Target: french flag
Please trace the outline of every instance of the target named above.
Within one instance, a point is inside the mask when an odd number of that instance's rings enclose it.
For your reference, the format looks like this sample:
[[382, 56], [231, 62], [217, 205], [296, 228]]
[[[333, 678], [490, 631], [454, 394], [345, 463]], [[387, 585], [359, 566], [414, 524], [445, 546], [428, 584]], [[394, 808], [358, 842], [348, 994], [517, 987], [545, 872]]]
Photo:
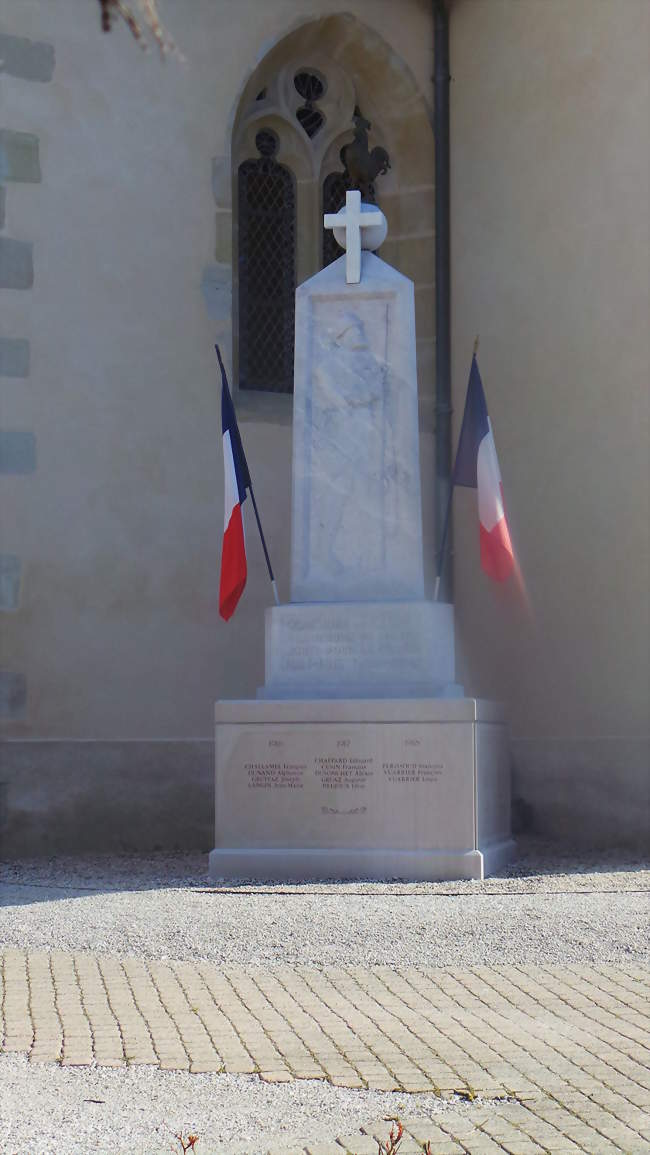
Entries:
[[242, 508], [251, 481], [237, 423], [226, 375], [219, 348], [216, 347], [222, 378], [222, 424], [224, 471], [224, 531], [222, 551], [219, 599], [219, 611], [222, 618], [227, 621], [234, 612], [245, 586], [247, 578], [247, 566]]
[[480, 532], [480, 556], [483, 570], [496, 581], [504, 581], [514, 569], [514, 554], [504, 508], [503, 489], [494, 440], [478, 365], [474, 354], [471, 367], [464, 413], [451, 485], [458, 485], [477, 489]]

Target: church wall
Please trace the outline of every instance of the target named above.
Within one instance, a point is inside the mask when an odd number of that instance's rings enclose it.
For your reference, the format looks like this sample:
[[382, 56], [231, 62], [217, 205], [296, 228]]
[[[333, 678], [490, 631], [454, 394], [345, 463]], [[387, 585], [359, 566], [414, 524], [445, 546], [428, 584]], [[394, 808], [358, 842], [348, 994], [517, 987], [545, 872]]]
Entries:
[[496, 438], [509, 514], [530, 605], [512, 587], [497, 589], [479, 571], [475, 493], [461, 490], [455, 497], [455, 582], [463, 677], [471, 693], [503, 696], [511, 710], [516, 791], [530, 804], [538, 830], [579, 840], [621, 842], [648, 839], [648, 657], [648, 172], [648, 6], [645, 0], [488, 0], [454, 0], [451, 17], [452, 125], [453, 387], [457, 438], [474, 338], [480, 332], [479, 361]]
[[[210, 846], [212, 823], [212, 706], [216, 697], [252, 695], [263, 679], [263, 614], [271, 596], [254, 524], [248, 519], [249, 584], [239, 610], [227, 626], [218, 617], [218, 576], [223, 514], [220, 412], [213, 343], [216, 336], [230, 366], [231, 296], [230, 140], [238, 102], [247, 79], [268, 51], [301, 22], [341, 11], [335, 0], [163, 0], [160, 12], [186, 58], [185, 64], [142, 53], [121, 24], [102, 36], [97, 3], [88, 0], [25, 0], [0, 6], [0, 35], [7, 37], [0, 76], [0, 128], [27, 138], [2, 137], [8, 173], [0, 156], [3, 220], [0, 247], [0, 387], [2, 398], [2, 502], [0, 730], [0, 828], [4, 855], [80, 848]], [[262, 396], [243, 405], [243, 434], [282, 595], [288, 594], [291, 409]], [[344, 9], [386, 40], [412, 73], [427, 103], [431, 102], [432, 36], [430, 5], [420, 0], [346, 0]], [[406, 237], [422, 227], [417, 194], [388, 208]], [[424, 394], [432, 395], [432, 327], [422, 348]], [[424, 281], [418, 309], [426, 325], [432, 287]], [[430, 490], [434, 469], [428, 452], [424, 485]]]

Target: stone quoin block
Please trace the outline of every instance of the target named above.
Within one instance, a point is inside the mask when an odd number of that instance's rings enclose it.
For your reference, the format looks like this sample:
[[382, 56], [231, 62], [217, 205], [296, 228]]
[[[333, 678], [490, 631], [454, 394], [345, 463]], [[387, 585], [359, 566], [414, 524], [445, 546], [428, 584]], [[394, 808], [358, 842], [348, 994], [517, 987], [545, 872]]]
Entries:
[[24, 674], [6, 670], [0, 670], [0, 719], [9, 719], [19, 717], [24, 713], [27, 696], [27, 688], [26, 679]]
[[232, 268], [230, 264], [224, 263], [215, 263], [204, 268], [201, 284], [202, 293], [207, 311], [212, 320], [230, 326], [232, 319]]
[[34, 277], [33, 264], [33, 247], [31, 242], [21, 241], [10, 238], [0, 237], [0, 288], [6, 288], [22, 290], [29, 289], [33, 286]]
[[215, 254], [217, 262], [222, 263], [232, 263], [232, 213], [228, 210], [223, 210], [216, 213], [215, 228]]
[[9, 430], [0, 432], [0, 474], [28, 474], [34, 472], [36, 465], [36, 440], [33, 432]]
[[217, 156], [212, 159], [212, 186], [215, 202], [219, 208], [231, 208], [232, 200], [232, 180], [231, 161], [229, 156]]
[[22, 568], [20, 559], [17, 555], [6, 553], [0, 553], [0, 611], [7, 612], [15, 612], [19, 606], [21, 577]]
[[54, 46], [48, 43], [9, 35], [0, 35], [0, 73], [5, 73], [22, 79], [40, 82], [49, 82], [53, 76], [55, 61]]
[[41, 181], [41, 175], [39, 153], [39, 138], [33, 134], [4, 129], [0, 129], [0, 179], [22, 182], [37, 183]]
[[30, 345], [28, 340], [21, 338], [0, 338], [0, 375], [11, 377], [25, 377], [29, 376], [30, 354]]

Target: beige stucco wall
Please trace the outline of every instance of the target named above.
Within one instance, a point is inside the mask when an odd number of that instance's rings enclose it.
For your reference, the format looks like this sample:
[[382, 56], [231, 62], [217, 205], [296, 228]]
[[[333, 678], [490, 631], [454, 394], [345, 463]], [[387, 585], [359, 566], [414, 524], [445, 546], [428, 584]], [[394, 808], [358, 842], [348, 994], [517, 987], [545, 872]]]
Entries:
[[648, 797], [648, 571], [649, 489], [648, 410], [649, 5], [643, 0], [453, 0], [451, 23], [452, 120], [453, 386], [457, 437], [474, 337], [480, 332], [479, 360], [496, 437], [507, 502], [531, 608], [510, 588], [497, 590], [480, 574], [474, 493], [462, 490], [455, 498], [457, 614], [465, 680], [472, 692], [501, 696], [510, 703], [517, 773], [524, 788], [557, 830], [564, 822], [549, 794], [569, 805], [575, 830], [580, 807], [601, 812], [601, 827], [642, 813]]
[[[2, 381], [3, 426], [36, 433], [37, 466], [30, 475], [2, 477], [3, 549], [22, 558], [20, 606], [2, 617], [2, 666], [26, 675], [27, 707], [1, 723], [4, 738], [147, 739], [210, 737], [214, 698], [252, 694], [263, 679], [263, 613], [270, 590], [253, 522], [249, 527], [249, 583], [241, 609], [228, 626], [218, 618], [217, 601], [223, 511], [220, 412], [213, 343], [216, 332], [230, 361], [229, 325], [214, 326], [200, 290], [204, 270], [214, 262], [220, 235], [212, 183], [212, 157], [227, 155], [237, 103], [247, 78], [272, 45], [302, 22], [342, 10], [338, 0], [161, 0], [160, 12], [187, 60], [161, 62], [154, 50], [144, 56], [122, 25], [102, 36], [97, 5], [89, 0], [0, 0], [0, 31], [53, 43], [57, 59], [53, 79], [46, 84], [0, 75], [2, 125], [39, 136], [42, 183], [8, 186], [6, 233], [33, 242], [35, 278], [30, 292], [0, 291], [2, 332], [31, 339], [30, 378]], [[245, 441], [281, 591], [288, 594], [290, 459], [290, 423], [247, 406]], [[430, 8], [424, 0], [346, 0], [344, 9], [389, 42], [431, 104], [432, 41]]]
[[[217, 279], [229, 249], [228, 169], [211, 162], [227, 156], [239, 98], [261, 58], [298, 23], [346, 10], [386, 41], [430, 106], [433, 64], [429, 0], [191, 0], [159, 0], [162, 14], [188, 60], [184, 65], [142, 54], [122, 27], [103, 37], [92, 0], [0, 0], [0, 32], [53, 43], [57, 62], [49, 84], [0, 74], [0, 127], [39, 136], [41, 183], [8, 183], [3, 236], [33, 242], [34, 288], [0, 290], [0, 336], [31, 341], [29, 376], [0, 378], [3, 428], [36, 433], [35, 472], [0, 477], [1, 550], [22, 562], [19, 603], [1, 615], [1, 667], [25, 677], [26, 705], [1, 719], [1, 784], [8, 782], [7, 851], [80, 845], [80, 815], [87, 845], [117, 844], [170, 845], [169, 814], [184, 839], [208, 845], [211, 817], [205, 809], [211, 774], [211, 709], [216, 696], [250, 695], [263, 678], [263, 611], [270, 598], [261, 551], [250, 525], [248, 590], [236, 618], [225, 626], [216, 613], [223, 498], [219, 402], [212, 344], [216, 334], [229, 352], [227, 288]], [[453, 362], [457, 434], [475, 332], [530, 607], [480, 575], [474, 493], [456, 495], [455, 560], [459, 663], [469, 693], [503, 697], [510, 705], [517, 789], [532, 803], [541, 829], [574, 834], [581, 814], [586, 835], [640, 832], [647, 787], [648, 637], [648, 80], [648, 6], [645, 0], [454, 0], [451, 11]], [[241, 399], [245, 441], [282, 593], [288, 590], [291, 419], [281, 406]], [[429, 589], [432, 576], [433, 471], [430, 394], [434, 349], [431, 330], [421, 345], [423, 510]], [[218, 324], [206, 308], [200, 282], [211, 268], [226, 304]], [[424, 281], [418, 295], [419, 335], [431, 317], [434, 289]], [[387, 209], [417, 234], [423, 223], [404, 198]], [[411, 259], [399, 241], [388, 259]]]

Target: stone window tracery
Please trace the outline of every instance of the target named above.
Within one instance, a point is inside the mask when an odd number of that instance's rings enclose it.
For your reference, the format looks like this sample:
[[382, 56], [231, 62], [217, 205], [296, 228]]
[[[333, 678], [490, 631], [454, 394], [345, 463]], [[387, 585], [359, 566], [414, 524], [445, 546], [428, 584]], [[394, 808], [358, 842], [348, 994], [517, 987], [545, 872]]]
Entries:
[[[294, 287], [343, 253], [330, 230], [323, 231], [323, 213], [339, 211], [350, 183], [341, 160], [341, 149], [352, 140], [356, 93], [351, 79], [336, 61], [312, 55], [292, 60], [273, 72], [261, 66], [251, 81], [234, 127], [232, 155], [236, 173], [234, 236], [236, 256], [233, 268], [236, 305], [234, 319], [234, 358], [240, 389], [285, 392], [293, 391]], [[381, 142], [381, 131], [372, 133]]]

